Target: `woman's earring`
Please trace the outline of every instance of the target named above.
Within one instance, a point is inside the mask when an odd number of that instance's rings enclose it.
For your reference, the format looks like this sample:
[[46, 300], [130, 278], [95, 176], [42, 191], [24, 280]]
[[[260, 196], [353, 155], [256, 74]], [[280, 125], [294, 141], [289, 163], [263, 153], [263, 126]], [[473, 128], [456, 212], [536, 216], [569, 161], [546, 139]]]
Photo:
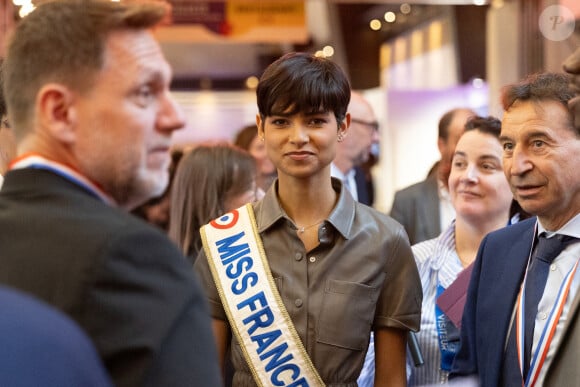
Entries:
[[338, 133], [338, 142], [342, 142], [344, 138], [343, 134], [342, 133]]

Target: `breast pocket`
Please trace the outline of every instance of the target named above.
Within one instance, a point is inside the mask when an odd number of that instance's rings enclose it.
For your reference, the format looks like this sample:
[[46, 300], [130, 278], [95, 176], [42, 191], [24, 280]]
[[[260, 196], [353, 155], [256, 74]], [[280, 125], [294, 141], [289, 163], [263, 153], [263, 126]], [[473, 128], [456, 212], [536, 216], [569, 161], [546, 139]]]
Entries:
[[323, 298], [316, 339], [320, 342], [353, 350], [362, 350], [366, 348], [368, 335], [365, 333], [370, 330], [373, 319], [378, 293], [376, 288], [362, 284], [331, 279], [327, 281]]

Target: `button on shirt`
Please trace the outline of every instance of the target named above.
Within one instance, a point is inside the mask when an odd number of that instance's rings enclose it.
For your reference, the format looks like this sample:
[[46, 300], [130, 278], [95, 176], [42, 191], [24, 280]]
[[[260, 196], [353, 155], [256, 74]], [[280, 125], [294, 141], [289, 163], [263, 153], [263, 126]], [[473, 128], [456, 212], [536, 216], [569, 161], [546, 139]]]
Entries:
[[[343, 190], [341, 182], [332, 178], [333, 188], [340, 193], [337, 205], [318, 230], [320, 245], [308, 252], [296, 232], [296, 226], [285, 213], [277, 199], [277, 181], [263, 199], [254, 205], [255, 218], [272, 274], [282, 300], [301, 340], [319, 374], [328, 386], [354, 387], [363, 363], [369, 341], [370, 328], [396, 327], [418, 329], [422, 295], [420, 282], [413, 256], [402, 227], [387, 216], [357, 202]], [[212, 317], [227, 320], [210, 272], [203, 250], [196, 262], [196, 269], [206, 290], [210, 302]], [[232, 359], [235, 370], [234, 379], [236, 386], [256, 386], [235, 337], [232, 342]]]
[[[536, 317], [533, 342], [532, 347], [532, 354], [535, 352], [541, 335], [557, 297], [558, 291], [566, 274], [571, 270], [576, 262], [580, 257], [580, 239], [578, 243], [574, 243], [568, 246], [556, 258], [550, 268], [544, 292], [538, 306], [538, 313]], [[570, 307], [577, 293], [580, 286], [580, 268], [576, 272], [562, 313], [559, 320], [554, 336], [536, 385], [542, 385], [548, 367], [553, 358], [555, 351], [562, 336], [562, 330], [567, 320]], [[559, 230], [555, 233], [573, 236], [577, 238], [580, 238], [580, 213]], [[538, 221], [538, 235], [545, 231], [551, 236], [555, 232], [547, 232]]]

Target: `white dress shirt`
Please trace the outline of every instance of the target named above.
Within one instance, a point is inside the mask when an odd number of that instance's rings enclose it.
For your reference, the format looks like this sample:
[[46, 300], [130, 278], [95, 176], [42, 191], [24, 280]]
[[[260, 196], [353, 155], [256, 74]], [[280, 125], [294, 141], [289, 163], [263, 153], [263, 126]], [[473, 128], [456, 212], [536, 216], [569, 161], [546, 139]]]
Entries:
[[[555, 259], [551, 265], [543, 295], [538, 305], [538, 313], [536, 317], [535, 324], [532, 348], [532, 354], [535, 352], [544, 328], [545, 327], [550, 313], [557, 297], [558, 292], [566, 274], [571, 270], [580, 257], [580, 243], [574, 243], [567, 246]], [[570, 307], [577, 293], [580, 286], [580, 268], [576, 272], [571, 285], [569, 293], [567, 298], [543, 366], [538, 377], [536, 385], [541, 386], [544, 380], [547, 369], [554, 356], [555, 351], [562, 336], [562, 330], [568, 317]], [[572, 236], [580, 239], [580, 214], [578, 214], [561, 228], [555, 231], [547, 231], [538, 221], [538, 235], [545, 231], [550, 236], [557, 233]]]
[[358, 202], [358, 195], [356, 182], [355, 177], [356, 170], [353, 168], [345, 174], [333, 163], [331, 163], [331, 176], [340, 179], [343, 183], [343, 184], [349, 191], [354, 200]]

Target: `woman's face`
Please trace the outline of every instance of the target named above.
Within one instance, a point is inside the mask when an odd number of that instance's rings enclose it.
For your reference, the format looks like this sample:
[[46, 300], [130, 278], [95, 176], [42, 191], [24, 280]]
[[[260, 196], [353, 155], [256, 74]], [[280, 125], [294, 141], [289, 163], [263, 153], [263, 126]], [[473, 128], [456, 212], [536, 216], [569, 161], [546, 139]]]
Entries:
[[264, 143], [257, 134], [250, 144], [248, 151], [256, 160], [258, 172], [261, 175], [271, 175], [275, 173], [276, 169], [274, 165], [270, 159], [267, 154], [266, 147]]
[[310, 176], [328, 166], [335, 157], [338, 132], [345, 134], [347, 127], [346, 122], [341, 123], [339, 130], [334, 112], [320, 112], [312, 114], [299, 113], [291, 115], [275, 115], [265, 117], [263, 122], [259, 115], [257, 119], [260, 134], [265, 138], [265, 144], [268, 155], [278, 170], [279, 175], [283, 174], [295, 177], [305, 177]]
[[502, 168], [502, 147], [498, 139], [490, 134], [483, 133], [478, 130], [471, 130], [464, 133], [458, 142], [454, 153], [449, 181], [450, 196], [458, 217], [483, 221], [490, 221], [503, 219], [507, 220], [512, 199], [512, 194]]

